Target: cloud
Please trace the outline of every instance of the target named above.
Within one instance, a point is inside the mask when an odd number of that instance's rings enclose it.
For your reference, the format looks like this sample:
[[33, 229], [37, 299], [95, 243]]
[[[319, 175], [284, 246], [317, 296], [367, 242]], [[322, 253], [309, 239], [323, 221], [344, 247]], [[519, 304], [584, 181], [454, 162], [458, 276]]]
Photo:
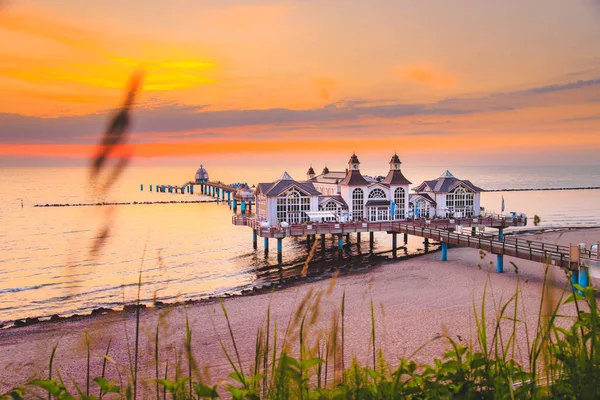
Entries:
[[458, 77], [440, 70], [429, 64], [413, 64], [399, 67], [393, 67], [392, 70], [401, 81], [425, 85], [431, 88], [438, 89], [451, 87], [456, 85], [460, 81]]
[[[427, 104], [413, 104], [370, 102], [359, 99], [339, 101], [317, 108], [295, 110], [284, 108], [215, 111], [206, 105], [186, 105], [162, 102], [153, 100], [136, 108], [132, 117], [132, 132], [136, 141], [143, 142], [156, 141], [160, 133], [168, 133], [169, 141], [178, 137], [182, 140], [215, 138], [211, 135], [226, 133], [231, 138], [248, 138], [250, 134], [276, 132], [283, 136], [285, 131], [312, 130], [340, 130], [367, 131], [385, 120], [394, 120], [411, 117], [410, 125], [417, 126], [444, 125], [450, 123], [448, 116], [456, 115], [483, 114], [491, 110], [510, 110], [523, 107], [554, 106], [571, 101], [568, 97], [554, 97], [540, 101], [551, 94], [578, 93], [600, 85], [600, 79], [595, 79], [502, 93], [495, 93], [486, 97], [454, 98]], [[104, 112], [78, 116], [63, 116], [52, 118], [11, 114], [0, 114], [0, 143], [91, 143], [103, 131], [111, 109]], [[582, 118], [595, 120], [595, 116]], [[588, 102], [589, 94], [584, 97]]]
[[440, 121], [424, 121], [418, 120], [416, 121], [411, 121], [410, 124], [413, 125], [439, 125], [448, 124], [452, 122], [450, 120]]
[[[202, 111], [204, 107], [172, 104], [135, 109], [133, 116], [133, 132], [181, 132], [220, 128], [230, 128], [248, 126], [272, 126], [283, 127], [296, 124], [309, 124], [345, 121], [358, 121], [364, 118], [375, 118], [392, 119], [401, 117], [421, 115], [445, 115], [468, 114], [470, 110], [459, 110], [420, 104], [398, 104], [340, 108], [327, 106], [321, 108], [298, 110], [279, 108], [260, 110], [244, 110]], [[93, 135], [103, 131], [109, 112], [78, 116], [65, 116], [50, 118], [12, 114], [0, 114], [0, 143], [58, 143], [81, 142]], [[345, 124], [351, 126], [361, 124]]]
[[600, 115], [590, 115], [592, 116], [577, 117], [565, 119], [562, 120], [565, 121], [571, 121], [569, 122], [578, 121], [583, 121], [596, 120], [600, 120]]

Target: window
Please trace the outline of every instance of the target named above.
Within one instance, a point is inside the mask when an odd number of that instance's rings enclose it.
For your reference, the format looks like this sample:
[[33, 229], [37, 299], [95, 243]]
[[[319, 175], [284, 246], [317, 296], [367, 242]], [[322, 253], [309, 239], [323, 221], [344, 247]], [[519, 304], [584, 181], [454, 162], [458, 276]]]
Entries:
[[419, 199], [414, 201], [414, 214], [415, 218], [428, 218], [429, 216], [429, 203], [422, 199]]
[[384, 191], [381, 189], [377, 188], [373, 190], [372, 190], [369, 195], [369, 199], [373, 199], [378, 198], [386, 199], [386, 195]]
[[277, 219], [279, 222], [298, 223], [308, 220], [306, 212], [310, 210], [310, 197], [303, 195], [295, 189], [292, 189], [281, 194], [277, 199]]
[[459, 186], [447, 194], [446, 199], [446, 207], [450, 210], [454, 212], [461, 212], [463, 216], [470, 217], [474, 215], [473, 207], [474, 193], [466, 191], [462, 186]]
[[358, 188], [353, 190], [352, 195], [352, 218], [355, 220], [364, 219], [364, 193], [362, 189]]
[[405, 219], [405, 190], [402, 188], [397, 188], [394, 193], [394, 201], [396, 204], [394, 219]]

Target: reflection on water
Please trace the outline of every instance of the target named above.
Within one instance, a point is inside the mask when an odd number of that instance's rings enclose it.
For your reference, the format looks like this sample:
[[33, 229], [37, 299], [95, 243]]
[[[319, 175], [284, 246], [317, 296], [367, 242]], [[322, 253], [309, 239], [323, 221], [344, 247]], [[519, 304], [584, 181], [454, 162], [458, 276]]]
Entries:
[[[142, 269], [142, 299], [150, 303], [155, 296], [162, 301], [195, 299], [212, 295], [236, 292], [248, 287], [298, 274], [309, 251], [305, 238], [288, 238], [283, 241], [283, 257], [281, 269], [278, 264], [274, 240], [269, 254], [265, 255], [261, 238], [256, 251], [252, 247], [252, 232], [247, 228], [231, 225], [231, 212], [226, 205], [213, 203], [197, 204], [130, 205], [116, 207], [115, 224], [102, 253], [95, 259], [90, 258], [87, 247], [102, 217], [97, 207], [32, 208], [32, 204], [96, 202], [85, 188], [85, 169], [26, 169], [3, 169], [0, 180], [0, 322], [31, 316], [82, 313], [101, 306], [115, 308], [136, 297], [138, 272]], [[557, 192], [515, 192], [482, 194], [482, 205], [489, 211], [499, 211], [503, 195], [507, 210], [540, 215], [543, 227], [600, 225], [599, 191], [561, 191]], [[391, 259], [391, 237], [384, 232], [375, 234], [375, 251], [370, 255], [368, 234], [364, 233], [359, 247], [354, 233], [340, 256], [336, 240], [328, 236], [324, 253], [319, 242], [308, 276], [329, 275], [333, 269], [356, 270]], [[198, 195], [158, 193], [139, 190], [139, 184], [180, 184], [187, 180], [188, 169], [171, 168], [144, 170], [132, 168], [110, 196], [110, 201], [194, 200]], [[397, 252], [400, 258], [423, 250], [423, 238], [409, 237], [409, 243]], [[480, 170], [470, 175], [453, 168], [458, 176], [470, 179], [484, 187], [492, 187], [483, 177], [493, 173]], [[411, 177], [414, 183], [421, 176], [429, 179], [433, 173], [426, 169], [413, 171]], [[504, 182], [495, 181], [496, 187], [515, 187], [512, 172]], [[398, 235], [399, 245], [403, 245], [402, 235]], [[18, 197], [25, 201], [22, 209]]]

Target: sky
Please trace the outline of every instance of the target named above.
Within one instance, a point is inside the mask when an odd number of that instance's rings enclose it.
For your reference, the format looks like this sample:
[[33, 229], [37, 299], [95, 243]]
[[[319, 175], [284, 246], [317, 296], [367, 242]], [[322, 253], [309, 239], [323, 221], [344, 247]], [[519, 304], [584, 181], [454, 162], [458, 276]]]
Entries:
[[107, 0], [100, 2], [69, 0], [0, 0], [0, 166], [86, 164], [112, 116], [123, 102], [128, 79], [138, 69], [144, 70], [144, 83], [132, 110], [129, 140], [137, 164], [144, 165], [253, 163], [258, 164], [326, 164], [332, 160], [345, 162], [354, 150], [363, 160], [386, 163], [395, 150], [405, 163], [420, 165], [598, 165], [600, 145], [600, 2], [593, 0], [461, 0], [395, 1], [321, 0], [273, 1], [235, 0]]

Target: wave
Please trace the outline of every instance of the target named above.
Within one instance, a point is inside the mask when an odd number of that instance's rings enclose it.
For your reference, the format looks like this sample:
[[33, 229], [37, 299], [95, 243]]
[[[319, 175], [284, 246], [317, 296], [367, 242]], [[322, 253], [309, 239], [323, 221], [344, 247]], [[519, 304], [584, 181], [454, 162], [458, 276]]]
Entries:
[[33, 290], [41, 288], [45, 286], [47, 286], [43, 284], [31, 286], [18, 287], [14, 288], [0, 289], [0, 294], [5, 293], [21, 292], [22, 291]]

